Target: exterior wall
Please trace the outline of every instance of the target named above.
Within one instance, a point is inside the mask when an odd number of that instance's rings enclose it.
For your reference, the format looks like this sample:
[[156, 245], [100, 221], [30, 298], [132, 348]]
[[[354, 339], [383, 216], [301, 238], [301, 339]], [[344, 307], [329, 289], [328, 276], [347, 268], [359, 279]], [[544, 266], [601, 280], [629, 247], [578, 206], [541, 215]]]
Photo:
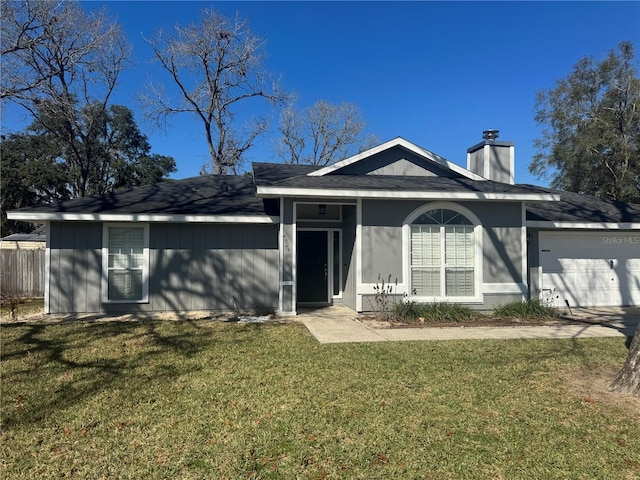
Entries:
[[408, 205], [414, 202], [388, 201], [363, 201], [362, 234], [363, 257], [362, 266], [362, 283], [377, 283], [379, 276], [386, 279], [391, 275], [392, 281], [404, 282], [402, 254], [403, 245], [402, 232], [402, 222], [413, 209]]
[[[470, 210], [480, 219], [483, 229], [482, 283], [479, 287], [485, 295], [484, 303], [505, 302], [492, 297], [505, 297], [507, 302], [514, 298], [521, 299], [524, 292], [519, 291], [527, 281], [523, 276], [524, 261], [523, 254], [522, 206], [520, 202], [480, 202], [457, 202], [457, 204]], [[362, 226], [362, 279], [363, 309], [368, 305], [366, 297], [371, 290], [371, 286], [379, 282], [379, 275], [386, 279], [391, 275], [392, 282], [399, 281], [398, 293], [403, 294], [408, 287], [409, 279], [403, 278], [403, 269], [407, 256], [403, 257], [403, 246], [402, 226], [404, 219], [416, 209], [433, 202], [413, 201], [363, 200]]]
[[533, 299], [538, 299], [540, 296], [542, 286], [542, 282], [539, 255], [539, 229], [528, 228], [527, 231], [528, 246], [527, 244], [528, 273], [529, 279], [528, 283], [529, 287], [528, 298]]
[[152, 224], [150, 231], [150, 309], [154, 311], [231, 310], [237, 305], [240, 309], [265, 308], [275, 309], [277, 305], [278, 259], [277, 226], [267, 226], [248, 224]]
[[71, 222], [67, 223], [51, 222], [49, 233], [50, 237], [49, 296], [49, 313], [85, 313], [101, 311], [102, 230], [102, 223], [80, 222]]
[[150, 224], [149, 302], [144, 304], [101, 304], [102, 223], [82, 222], [53, 222], [51, 226], [50, 313], [126, 312], [149, 311], [230, 310], [235, 307], [234, 297], [239, 309], [276, 308], [278, 296], [278, 226], [245, 224]]

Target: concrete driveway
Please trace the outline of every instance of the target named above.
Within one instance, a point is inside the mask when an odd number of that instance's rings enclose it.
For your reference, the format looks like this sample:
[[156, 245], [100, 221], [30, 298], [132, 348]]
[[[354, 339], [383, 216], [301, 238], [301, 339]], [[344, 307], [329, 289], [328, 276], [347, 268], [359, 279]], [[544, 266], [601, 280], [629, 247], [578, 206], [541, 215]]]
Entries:
[[356, 320], [356, 313], [344, 306], [332, 306], [326, 308], [302, 312], [297, 317], [320, 343], [341, 343], [398, 341], [487, 339], [547, 339], [633, 336], [640, 321], [640, 307], [616, 308], [573, 309], [571, 317], [577, 320], [586, 319], [598, 319], [599, 324], [588, 323], [571, 325], [483, 327], [438, 327], [416, 328], [370, 328]]

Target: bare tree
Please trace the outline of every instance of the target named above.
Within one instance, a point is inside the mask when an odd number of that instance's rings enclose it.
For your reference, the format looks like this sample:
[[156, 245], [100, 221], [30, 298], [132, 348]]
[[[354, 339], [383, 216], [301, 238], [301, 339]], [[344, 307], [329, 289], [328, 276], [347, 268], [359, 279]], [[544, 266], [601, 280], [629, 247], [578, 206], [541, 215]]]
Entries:
[[158, 30], [152, 39], [145, 39], [153, 49], [155, 58], [169, 75], [179, 92], [179, 100], [168, 96], [163, 85], [149, 85], [147, 92], [141, 95], [141, 100], [147, 108], [147, 116], [159, 126], [165, 125], [169, 116], [181, 113], [188, 113], [196, 116], [202, 124], [212, 163], [203, 167], [203, 174], [212, 171], [217, 174], [234, 173], [240, 164], [246, 151], [252, 147], [255, 139], [268, 128], [268, 118], [256, 116], [243, 122], [238, 118], [241, 114], [246, 115], [248, 106], [258, 109], [262, 106], [250, 103], [250, 99], [266, 101], [275, 106], [286, 98], [275, 79], [264, 68], [264, 41], [251, 32], [246, 22], [237, 15], [231, 20], [211, 9], [204, 9], [198, 24], [184, 26], [176, 25], [173, 34]]
[[366, 149], [376, 142], [377, 138], [373, 137], [364, 137], [362, 133], [365, 125], [358, 107], [351, 103], [332, 104], [325, 101], [318, 101], [314, 105], [298, 112], [291, 106], [285, 109], [281, 115], [279, 129], [282, 136], [277, 148], [277, 155], [287, 162], [294, 164], [328, 165], [360, 150]]
[[110, 20], [104, 10], [87, 14], [75, 1], [25, 0], [18, 2], [2, 2], [2, 35], [1, 46], [3, 69], [1, 85], [1, 96], [24, 107], [34, 119], [34, 125], [50, 134], [55, 138], [64, 154], [68, 167], [74, 172], [72, 190], [75, 196], [84, 196], [88, 191], [88, 183], [93, 159], [92, 142], [87, 141], [101, 125], [109, 100], [130, 53], [130, 48], [123, 36], [118, 24]]

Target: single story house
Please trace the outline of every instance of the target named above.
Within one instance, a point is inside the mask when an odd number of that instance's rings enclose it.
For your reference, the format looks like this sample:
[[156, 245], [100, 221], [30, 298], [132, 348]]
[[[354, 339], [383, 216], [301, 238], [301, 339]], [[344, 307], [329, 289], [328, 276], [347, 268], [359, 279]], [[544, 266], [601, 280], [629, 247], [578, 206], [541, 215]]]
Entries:
[[497, 131], [486, 131], [483, 141], [467, 150], [467, 169], [399, 137], [326, 167], [255, 162], [251, 176], [203, 176], [8, 212], [9, 219], [43, 223], [47, 225], [45, 312], [56, 313], [216, 310], [267, 308], [285, 315], [295, 315], [301, 307], [341, 303], [358, 312], [374, 309], [375, 287], [391, 280], [392, 294], [411, 301], [461, 303], [481, 309], [530, 297], [573, 306], [612, 305], [640, 305], [640, 205], [619, 203], [514, 182], [514, 143], [497, 140]]
[[16, 233], [0, 238], [0, 250], [33, 250], [44, 249], [46, 246], [46, 229], [42, 225], [31, 233]]

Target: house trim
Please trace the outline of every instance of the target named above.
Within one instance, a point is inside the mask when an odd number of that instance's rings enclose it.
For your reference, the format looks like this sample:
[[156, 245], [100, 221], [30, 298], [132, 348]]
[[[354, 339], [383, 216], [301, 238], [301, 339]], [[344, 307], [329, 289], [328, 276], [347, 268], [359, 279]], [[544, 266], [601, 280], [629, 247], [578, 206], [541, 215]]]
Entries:
[[528, 250], [527, 237], [526, 214], [526, 204], [524, 201], [521, 205], [521, 220], [522, 224], [521, 229], [521, 284], [525, 285], [526, 289], [521, 293], [523, 294], [522, 301], [526, 300], [526, 297], [528, 293], [528, 282], [529, 284], [528, 275]]
[[[342, 232], [341, 228], [329, 227], [301, 227], [296, 230], [296, 239], [297, 237], [297, 232], [305, 231], [310, 232], [323, 232], [327, 234], [327, 303], [331, 304], [333, 299], [340, 299], [343, 297], [342, 282]], [[336, 273], [334, 268], [335, 258], [333, 251], [333, 234], [338, 231], [340, 248], [339, 251], [339, 267], [340, 291], [336, 296], [333, 292], [333, 288], [334, 276]], [[296, 283], [296, 291], [297, 289], [297, 281]]]
[[363, 312], [363, 296], [361, 292], [362, 286], [362, 273], [363, 269], [362, 260], [362, 251], [363, 247], [362, 242], [362, 200], [358, 198], [356, 208], [356, 221], [355, 244], [356, 277], [355, 286], [356, 293], [355, 297], [356, 303], [356, 312]]
[[398, 137], [389, 141], [329, 166], [323, 168], [309, 173], [308, 176], [324, 176], [330, 173], [360, 161], [388, 149], [398, 146], [402, 147], [411, 152], [430, 161], [472, 180], [487, 181], [485, 178], [453, 163], [434, 153], [420, 147], [400, 137]]
[[[482, 303], [484, 290], [482, 281], [483, 277], [483, 239], [484, 229], [480, 220], [472, 211], [465, 207], [454, 202], [440, 201], [425, 204], [417, 208], [408, 215], [404, 220], [402, 225], [403, 259], [404, 262], [403, 269], [404, 284], [409, 300], [420, 302], [435, 301], [445, 301], [451, 303]], [[455, 211], [463, 215], [473, 223], [473, 228], [475, 246], [474, 255], [474, 275], [475, 295], [471, 297], [458, 297], [454, 296], [432, 297], [414, 296], [411, 292], [411, 267], [410, 263], [411, 235], [411, 227], [413, 222], [423, 213], [434, 209], [446, 209]]]
[[280, 222], [280, 216], [248, 215], [184, 215], [162, 214], [118, 214], [88, 213], [40, 212], [20, 213], [19, 211], [7, 212], [8, 219], [18, 219], [26, 221], [86, 221], [109, 222], [157, 222], [180, 223], [245, 223], [276, 224]]
[[293, 284], [291, 296], [292, 296], [292, 303], [291, 307], [294, 315], [297, 314], [297, 245], [298, 241], [297, 236], [298, 227], [297, 226], [297, 206], [296, 202], [293, 202], [292, 209], [292, 236], [291, 240], [292, 244], [292, 257], [291, 261], [292, 265], [292, 280]]
[[559, 201], [561, 195], [541, 193], [494, 193], [472, 192], [418, 191], [372, 190], [347, 190], [312, 188], [257, 186], [257, 196], [274, 197], [284, 196], [325, 198], [348, 197], [360, 199], [414, 199], [435, 200], [445, 197], [450, 200], [493, 200], [516, 201]]
[[101, 300], [103, 304], [140, 304], [149, 303], [150, 265], [149, 230], [149, 223], [136, 223], [133, 227], [138, 228], [143, 228], [143, 261], [142, 298], [137, 300], [109, 300], [108, 295], [109, 233], [109, 228], [116, 227], [131, 228], [132, 223], [104, 223], [102, 237], [102, 262], [101, 285]]
[[45, 284], [44, 287], [44, 313], [47, 314], [51, 313], [50, 308], [50, 290], [51, 268], [51, 230], [50, 223], [46, 223], [46, 243], [45, 254], [44, 277]]
[[528, 287], [526, 283], [483, 283], [482, 288], [483, 294], [521, 294], [526, 295], [528, 291]]
[[[278, 262], [279, 274], [278, 281], [279, 279], [278, 300], [278, 308], [280, 313], [283, 312], [284, 302], [284, 293], [283, 288], [285, 283], [283, 279], [284, 277], [284, 223], [280, 221], [278, 238], [279, 250], [279, 258]], [[280, 214], [283, 215], [284, 202], [284, 198], [280, 196]]]
[[569, 229], [602, 229], [633, 230], [640, 229], [640, 223], [630, 222], [623, 222], [619, 223], [609, 222], [563, 222], [541, 221], [527, 221], [525, 225], [529, 228]]

